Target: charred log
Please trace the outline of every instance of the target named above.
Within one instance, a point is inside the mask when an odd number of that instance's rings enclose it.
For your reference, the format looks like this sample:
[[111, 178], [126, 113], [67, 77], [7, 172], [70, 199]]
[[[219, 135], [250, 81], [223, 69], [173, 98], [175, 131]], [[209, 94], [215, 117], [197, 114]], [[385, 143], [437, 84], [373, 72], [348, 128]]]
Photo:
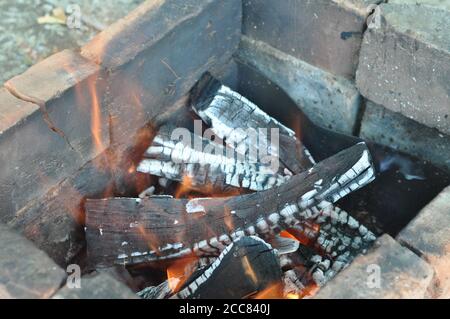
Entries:
[[[223, 85], [208, 74], [205, 74], [195, 87], [191, 90], [191, 106], [201, 119], [211, 127], [214, 133], [229, 144], [244, 149], [249, 153], [254, 154], [258, 152], [279, 158], [281, 162], [281, 166], [296, 174], [308, 169], [314, 162], [309, 152], [300, 142], [295, 136], [295, 132], [285, 126], [264, 112], [256, 105], [238, 93]], [[250, 137], [247, 128], [251, 129], [259, 134], [263, 132], [261, 128], [267, 129], [266, 138], [258, 139], [258, 146], [255, 142], [255, 139]], [[268, 132], [272, 129], [277, 129], [279, 133], [279, 147], [273, 145], [268, 137]]]
[[292, 227], [288, 230], [290, 234], [297, 238], [303, 243], [296, 252], [281, 256], [281, 262], [283, 270], [287, 271], [293, 269], [304, 268], [309, 269], [312, 281], [320, 287], [334, 277], [334, 275], [344, 268], [358, 255], [365, 252], [372, 245], [376, 238], [374, 234], [364, 226], [357, 221], [346, 212], [336, 207], [330, 207], [323, 210], [317, 218], [311, 221], [303, 221]]
[[160, 133], [154, 139], [152, 144], [145, 153], [146, 158], [139, 164], [137, 171], [154, 175], [180, 182], [188, 179], [191, 188], [199, 192], [210, 193], [226, 192], [230, 188], [239, 188], [257, 191], [265, 190], [282, 184], [291, 176], [284, 176], [272, 170], [270, 166], [257, 163], [251, 163], [245, 160], [244, 156], [231, 149], [191, 133], [188, 144], [184, 141], [173, 141], [168, 134]]
[[308, 171], [292, 177], [285, 184], [266, 191], [228, 198], [195, 199], [191, 200], [183, 199], [161, 198], [138, 199], [120, 198], [97, 200], [88, 200], [86, 204], [86, 236], [90, 260], [95, 264], [103, 265], [118, 264], [134, 264], [161, 259], [178, 258], [195, 254], [199, 256], [216, 255], [234, 239], [248, 235], [271, 236], [304, 220], [316, 218], [324, 208], [355, 190], [360, 188], [374, 179], [374, 171], [366, 144], [360, 143], [321, 162]]
[[270, 245], [257, 237], [243, 237], [238, 239], [225, 248], [218, 258], [204, 271], [199, 275], [191, 279], [176, 295], [177, 298], [187, 299], [197, 299], [201, 298], [218, 299], [240, 299], [249, 297], [268, 288], [281, 282], [281, 270], [277, 255]]
[[158, 285], [159, 286], [154, 286], [148, 287], [144, 289], [137, 293], [138, 296], [143, 299], [165, 299], [171, 296], [173, 293], [168, 280], [167, 280]]

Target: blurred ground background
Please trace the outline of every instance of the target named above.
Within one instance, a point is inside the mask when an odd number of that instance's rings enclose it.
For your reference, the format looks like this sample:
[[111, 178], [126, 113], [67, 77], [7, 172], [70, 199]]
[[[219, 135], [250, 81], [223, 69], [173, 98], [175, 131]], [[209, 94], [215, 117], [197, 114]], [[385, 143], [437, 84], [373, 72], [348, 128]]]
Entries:
[[64, 0], [0, 0], [0, 83], [22, 72], [35, 63], [54, 53], [64, 49], [77, 47], [87, 42], [102, 29], [127, 14], [145, 0], [78, 0], [74, 1]]

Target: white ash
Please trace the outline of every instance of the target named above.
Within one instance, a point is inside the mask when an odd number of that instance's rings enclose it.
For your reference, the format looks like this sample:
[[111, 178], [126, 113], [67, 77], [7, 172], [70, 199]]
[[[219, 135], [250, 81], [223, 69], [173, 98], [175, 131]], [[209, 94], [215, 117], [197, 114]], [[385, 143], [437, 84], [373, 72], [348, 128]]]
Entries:
[[276, 126], [279, 127], [282, 132], [290, 136], [295, 136], [294, 132], [270, 116], [253, 103], [243, 96], [226, 86], [222, 85], [210, 105], [206, 108], [198, 112], [198, 115], [215, 129], [218, 136], [223, 139], [230, 135], [235, 127], [235, 122], [240, 120], [240, 117], [245, 117], [240, 121], [244, 124], [246, 119], [244, 114], [240, 115], [239, 114], [233, 119], [224, 118], [222, 115], [222, 109], [228, 107], [231, 101], [239, 101], [240, 107], [248, 110], [245, 113], [250, 113], [262, 122], [267, 124], [272, 123]]
[[170, 285], [168, 280], [167, 280], [157, 286], [154, 286], [148, 287], [137, 293], [138, 296], [143, 299], [164, 299], [169, 298], [172, 294], [172, 289], [169, 287], [172, 285]]
[[[223, 180], [224, 183], [231, 186], [245, 188], [256, 191], [266, 190], [284, 183], [290, 178], [290, 175], [286, 176], [280, 175], [269, 166], [258, 163], [249, 163], [235, 158], [231, 158], [225, 155], [225, 149], [219, 145], [214, 147], [220, 150], [213, 149], [219, 154], [202, 153], [204, 152], [196, 150], [178, 141], [171, 150], [169, 146], [163, 147], [151, 145], [145, 154], [152, 158], [142, 160], [137, 169], [138, 172], [154, 175], [181, 182], [185, 176], [191, 177], [194, 185], [205, 183], [209, 181], [202, 179], [199, 181], [195, 178], [200, 172], [209, 178], [210, 183], [214, 184], [217, 179]], [[157, 135], [159, 143], [164, 141], [166, 137], [162, 135]], [[203, 143], [213, 143], [195, 135], [195, 138], [202, 139]]]
[[188, 214], [197, 213], [206, 212], [205, 208], [204, 207], [201, 203], [202, 200], [207, 200], [211, 198], [196, 198], [189, 200], [186, 204], [186, 211]]
[[142, 199], [147, 197], [151, 197], [155, 192], [155, 186], [150, 186], [150, 187], [141, 192], [138, 196], [138, 197]]
[[285, 298], [289, 297], [289, 295], [293, 295], [298, 296], [302, 294], [306, 287], [304, 286], [296, 272], [293, 270], [289, 270], [283, 273], [283, 294]]
[[[161, 178], [159, 178], [158, 182], [160, 186], [164, 187], [165, 188], [167, 187], [169, 182], [167, 178], [163, 177]], [[153, 175], [157, 175], [159, 174], [155, 174]]]

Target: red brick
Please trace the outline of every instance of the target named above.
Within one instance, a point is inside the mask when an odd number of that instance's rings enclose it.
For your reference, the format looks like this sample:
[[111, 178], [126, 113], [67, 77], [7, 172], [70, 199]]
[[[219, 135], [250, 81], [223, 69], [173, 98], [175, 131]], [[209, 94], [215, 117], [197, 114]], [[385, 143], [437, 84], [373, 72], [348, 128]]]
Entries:
[[22, 74], [11, 79], [5, 83], [6, 90], [0, 92], [1, 127], [3, 131], [0, 135], [0, 162], [4, 163], [0, 168], [0, 186], [2, 191], [0, 195], [0, 221], [6, 222], [32, 199], [40, 197], [62, 180], [72, 174], [88, 161], [92, 159], [109, 144], [108, 118], [103, 111], [100, 140], [103, 147], [97, 147], [91, 132], [92, 108], [90, 85], [97, 86], [100, 102], [104, 85], [99, 67], [73, 51], [65, 50], [50, 57], [33, 66]]
[[[334, 279], [319, 291], [315, 298], [320, 299], [396, 299], [423, 298], [428, 297], [428, 290], [431, 285], [433, 277], [433, 270], [428, 264], [408, 249], [403, 247], [388, 235], [383, 235], [376, 242], [372, 250], [365, 255], [357, 257], [350, 266], [337, 275]], [[379, 267], [380, 273], [379, 281], [380, 285], [376, 287], [368, 285], [373, 275], [373, 271], [374, 267]]]
[[353, 79], [358, 62], [358, 56], [363, 34], [366, 24], [366, 19], [374, 4], [382, 2], [377, 0], [287, 0], [283, 1], [263, 0], [243, 0], [243, 34], [255, 39], [266, 42], [277, 49], [337, 75]]
[[109, 70], [107, 95], [105, 96], [112, 120], [115, 142], [120, 145], [126, 145], [130, 138], [136, 134], [137, 130], [156, 118], [168, 108], [184, 97], [204, 72], [209, 71], [215, 72], [229, 62], [238, 46], [241, 30], [241, 2], [237, 0], [224, 1], [208, 0], [162, 0], [145, 2], [124, 19], [119, 21], [103, 32], [82, 48], [81, 54]]
[[450, 41], [447, 33], [450, 28], [450, 11], [427, 5], [404, 5], [387, 3], [380, 6], [380, 17], [373, 21], [379, 21], [379, 25], [366, 31], [362, 43], [358, 68], [356, 76], [356, 83], [362, 95], [372, 101], [429, 127], [437, 129], [443, 133], [450, 135]]
[[434, 293], [435, 297], [450, 299], [450, 187], [447, 187], [428, 205], [424, 208], [410, 224], [398, 235], [397, 240], [403, 243], [417, 252], [434, 268], [436, 276], [436, 285]]
[[24, 238], [8, 229], [5, 225], [0, 224], [0, 299], [18, 298], [22, 299], [49, 298], [60, 288], [66, 275], [64, 271], [60, 268], [43, 252], [34, 247], [33, 244]]
[[81, 288], [69, 288], [67, 285], [57, 292], [53, 297], [53, 299], [138, 299], [137, 295], [132, 292], [127, 286], [111, 277], [111, 276], [104, 273], [101, 273], [91, 277], [86, 276], [81, 278], [80, 284]]
[[37, 105], [17, 99], [12, 95], [4, 88], [0, 88], [0, 135], [6, 134], [10, 130], [14, 130], [14, 128], [20, 125], [22, 121], [26, 120], [28, 116], [29, 116], [38, 110], [39, 108]]

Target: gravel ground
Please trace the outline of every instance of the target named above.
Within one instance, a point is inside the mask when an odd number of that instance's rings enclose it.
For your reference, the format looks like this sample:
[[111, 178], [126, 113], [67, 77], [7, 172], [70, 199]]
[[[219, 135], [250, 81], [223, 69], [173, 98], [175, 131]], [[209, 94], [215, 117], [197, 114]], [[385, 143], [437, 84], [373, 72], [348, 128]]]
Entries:
[[[69, 48], [75, 48], [87, 42], [102, 29], [128, 13], [145, 0], [79, 0], [75, 1], [61, 0], [0, 0], [0, 83], [22, 72], [35, 63], [56, 52]], [[64, 23], [64, 15], [58, 15], [56, 9], [60, 12], [66, 11], [65, 15], [69, 23]], [[44, 20], [39, 23], [38, 18], [48, 15], [52, 18]], [[56, 16], [62, 24], [54, 24], [50, 23]], [[71, 4], [73, 11], [70, 12]]]

